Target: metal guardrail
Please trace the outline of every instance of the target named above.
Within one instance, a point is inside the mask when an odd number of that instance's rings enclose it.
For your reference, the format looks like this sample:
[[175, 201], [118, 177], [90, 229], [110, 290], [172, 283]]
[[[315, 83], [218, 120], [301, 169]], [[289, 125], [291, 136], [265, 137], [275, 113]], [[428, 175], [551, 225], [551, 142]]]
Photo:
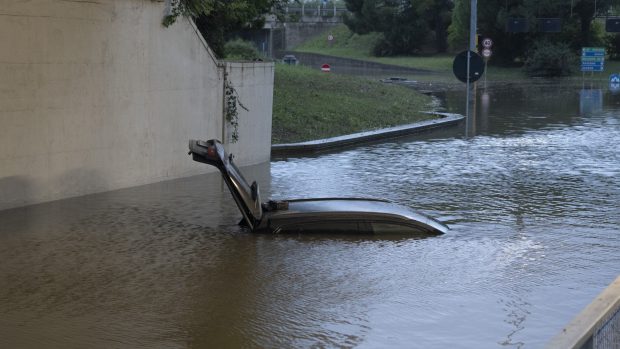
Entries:
[[620, 349], [620, 277], [619, 277], [610, 285], [591, 303], [579, 314], [558, 334], [547, 344], [546, 349]]
[[290, 14], [297, 14], [301, 16], [306, 16], [313, 17], [311, 16], [324, 17], [336, 17], [348, 12], [347, 8], [335, 7], [329, 7], [331, 6], [324, 7], [320, 6], [316, 7], [285, 7], [285, 13]]

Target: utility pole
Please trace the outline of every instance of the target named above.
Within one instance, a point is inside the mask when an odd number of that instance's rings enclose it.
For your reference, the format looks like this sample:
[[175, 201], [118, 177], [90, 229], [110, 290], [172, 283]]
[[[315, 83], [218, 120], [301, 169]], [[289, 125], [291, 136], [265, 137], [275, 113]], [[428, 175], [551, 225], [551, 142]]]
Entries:
[[469, 46], [469, 50], [467, 56], [467, 82], [466, 89], [467, 87], [466, 106], [466, 137], [468, 136], [470, 117], [470, 103], [471, 95], [470, 80], [471, 58], [471, 52], [475, 52], [476, 46], [477, 19], [477, 0], [471, 0], [470, 9], [470, 29]]

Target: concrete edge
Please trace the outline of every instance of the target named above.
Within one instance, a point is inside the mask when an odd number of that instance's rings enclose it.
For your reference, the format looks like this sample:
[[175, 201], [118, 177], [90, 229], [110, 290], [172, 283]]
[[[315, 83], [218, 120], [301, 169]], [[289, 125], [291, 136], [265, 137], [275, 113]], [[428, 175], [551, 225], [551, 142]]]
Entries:
[[[366, 67], [372, 69], [377, 69], [415, 74], [437, 74], [437, 72], [432, 70], [416, 68], [383, 63], [367, 60], [335, 56], [303, 51], [287, 50], [283, 50], [279, 52], [279, 56], [281, 56], [289, 54], [299, 56], [304, 55], [313, 56], [316, 58], [321, 58], [326, 61], [346, 61], [348, 62], [347, 66], [358, 67]], [[329, 63], [333, 65], [338, 63]], [[306, 65], [301, 63], [299, 64]]]
[[592, 340], [595, 329], [599, 326], [612, 314], [620, 308], [620, 275], [587, 306], [544, 347], [547, 349], [567, 349], [572, 348], [579, 349], [587, 346], [588, 342]]
[[380, 140], [396, 138], [429, 131], [430, 130], [454, 126], [461, 122], [465, 117], [459, 114], [436, 112], [426, 112], [426, 113], [441, 116], [437, 119], [427, 120], [415, 123], [387, 128], [379, 130], [369, 131], [340, 136], [329, 138], [297, 143], [275, 144], [271, 147], [271, 156], [296, 155], [317, 153], [337, 148], [358, 145], [375, 141]]

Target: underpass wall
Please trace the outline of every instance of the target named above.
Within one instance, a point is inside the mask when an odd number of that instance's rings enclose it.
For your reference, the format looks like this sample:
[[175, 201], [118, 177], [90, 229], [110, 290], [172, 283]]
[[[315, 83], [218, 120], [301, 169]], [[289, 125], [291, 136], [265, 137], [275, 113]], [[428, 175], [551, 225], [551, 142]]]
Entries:
[[[64, 1], [60, 0], [5, 0], [0, 10], [0, 176], [0, 209], [8, 208], [156, 182], [212, 171], [208, 166], [193, 162], [187, 154], [187, 143], [190, 138], [222, 138], [226, 127], [223, 115], [224, 92], [224, 65], [218, 63], [191, 21], [183, 19], [166, 29], [161, 24], [166, 4], [149, 0]], [[257, 148], [249, 141], [271, 139], [265, 126], [249, 136], [244, 135], [235, 147], [242, 152], [249, 145], [252, 151], [239, 159], [240, 165], [256, 163], [269, 158], [264, 145]], [[271, 105], [258, 104], [246, 97], [255, 115], [271, 125]], [[236, 81], [237, 86], [274, 88], [262, 74], [258, 83]], [[254, 78], [246, 73], [241, 79]], [[243, 95], [252, 94], [243, 87]]]
[[320, 35], [324, 35], [327, 42], [327, 35], [329, 30], [339, 25], [341, 22], [332, 22], [324, 21], [322, 22], [287, 22], [285, 29], [285, 40], [284, 49], [289, 50], [293, 49], [305, 41]]
[[270, 160], [273, 98], [274, 72], [274, 63], [244, 63], [226, 62], [225, 67], [228, 78], [238, 95], [238, 99], [241, 104], [237, 109], [239, 113], [238, 142], [232, 143], [232, 134], [234, 129], [229, 123], [225, 123], [224, 138], [226, 145], [226, 149], [235, 156], [235, 161], [241, 164], [256, 164]]

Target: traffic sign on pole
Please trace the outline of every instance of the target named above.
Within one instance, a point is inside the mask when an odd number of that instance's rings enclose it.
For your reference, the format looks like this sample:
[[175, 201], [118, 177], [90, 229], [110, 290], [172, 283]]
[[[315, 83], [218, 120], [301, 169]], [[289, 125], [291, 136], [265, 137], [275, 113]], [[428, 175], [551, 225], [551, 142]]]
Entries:
[[456, 56], [453, 62], [453, 72], [457, 79], [463, 82], [467, 83], [474, 82], [480, 79], [484, 72], [485, 65], [483, 59], [476, 53], [472, 51], [463, 51]]
[[605, 48], [593, 47], [582, 47], [581, 64], [581, 72], [600, 72], [604, 71], [605, 52]]

